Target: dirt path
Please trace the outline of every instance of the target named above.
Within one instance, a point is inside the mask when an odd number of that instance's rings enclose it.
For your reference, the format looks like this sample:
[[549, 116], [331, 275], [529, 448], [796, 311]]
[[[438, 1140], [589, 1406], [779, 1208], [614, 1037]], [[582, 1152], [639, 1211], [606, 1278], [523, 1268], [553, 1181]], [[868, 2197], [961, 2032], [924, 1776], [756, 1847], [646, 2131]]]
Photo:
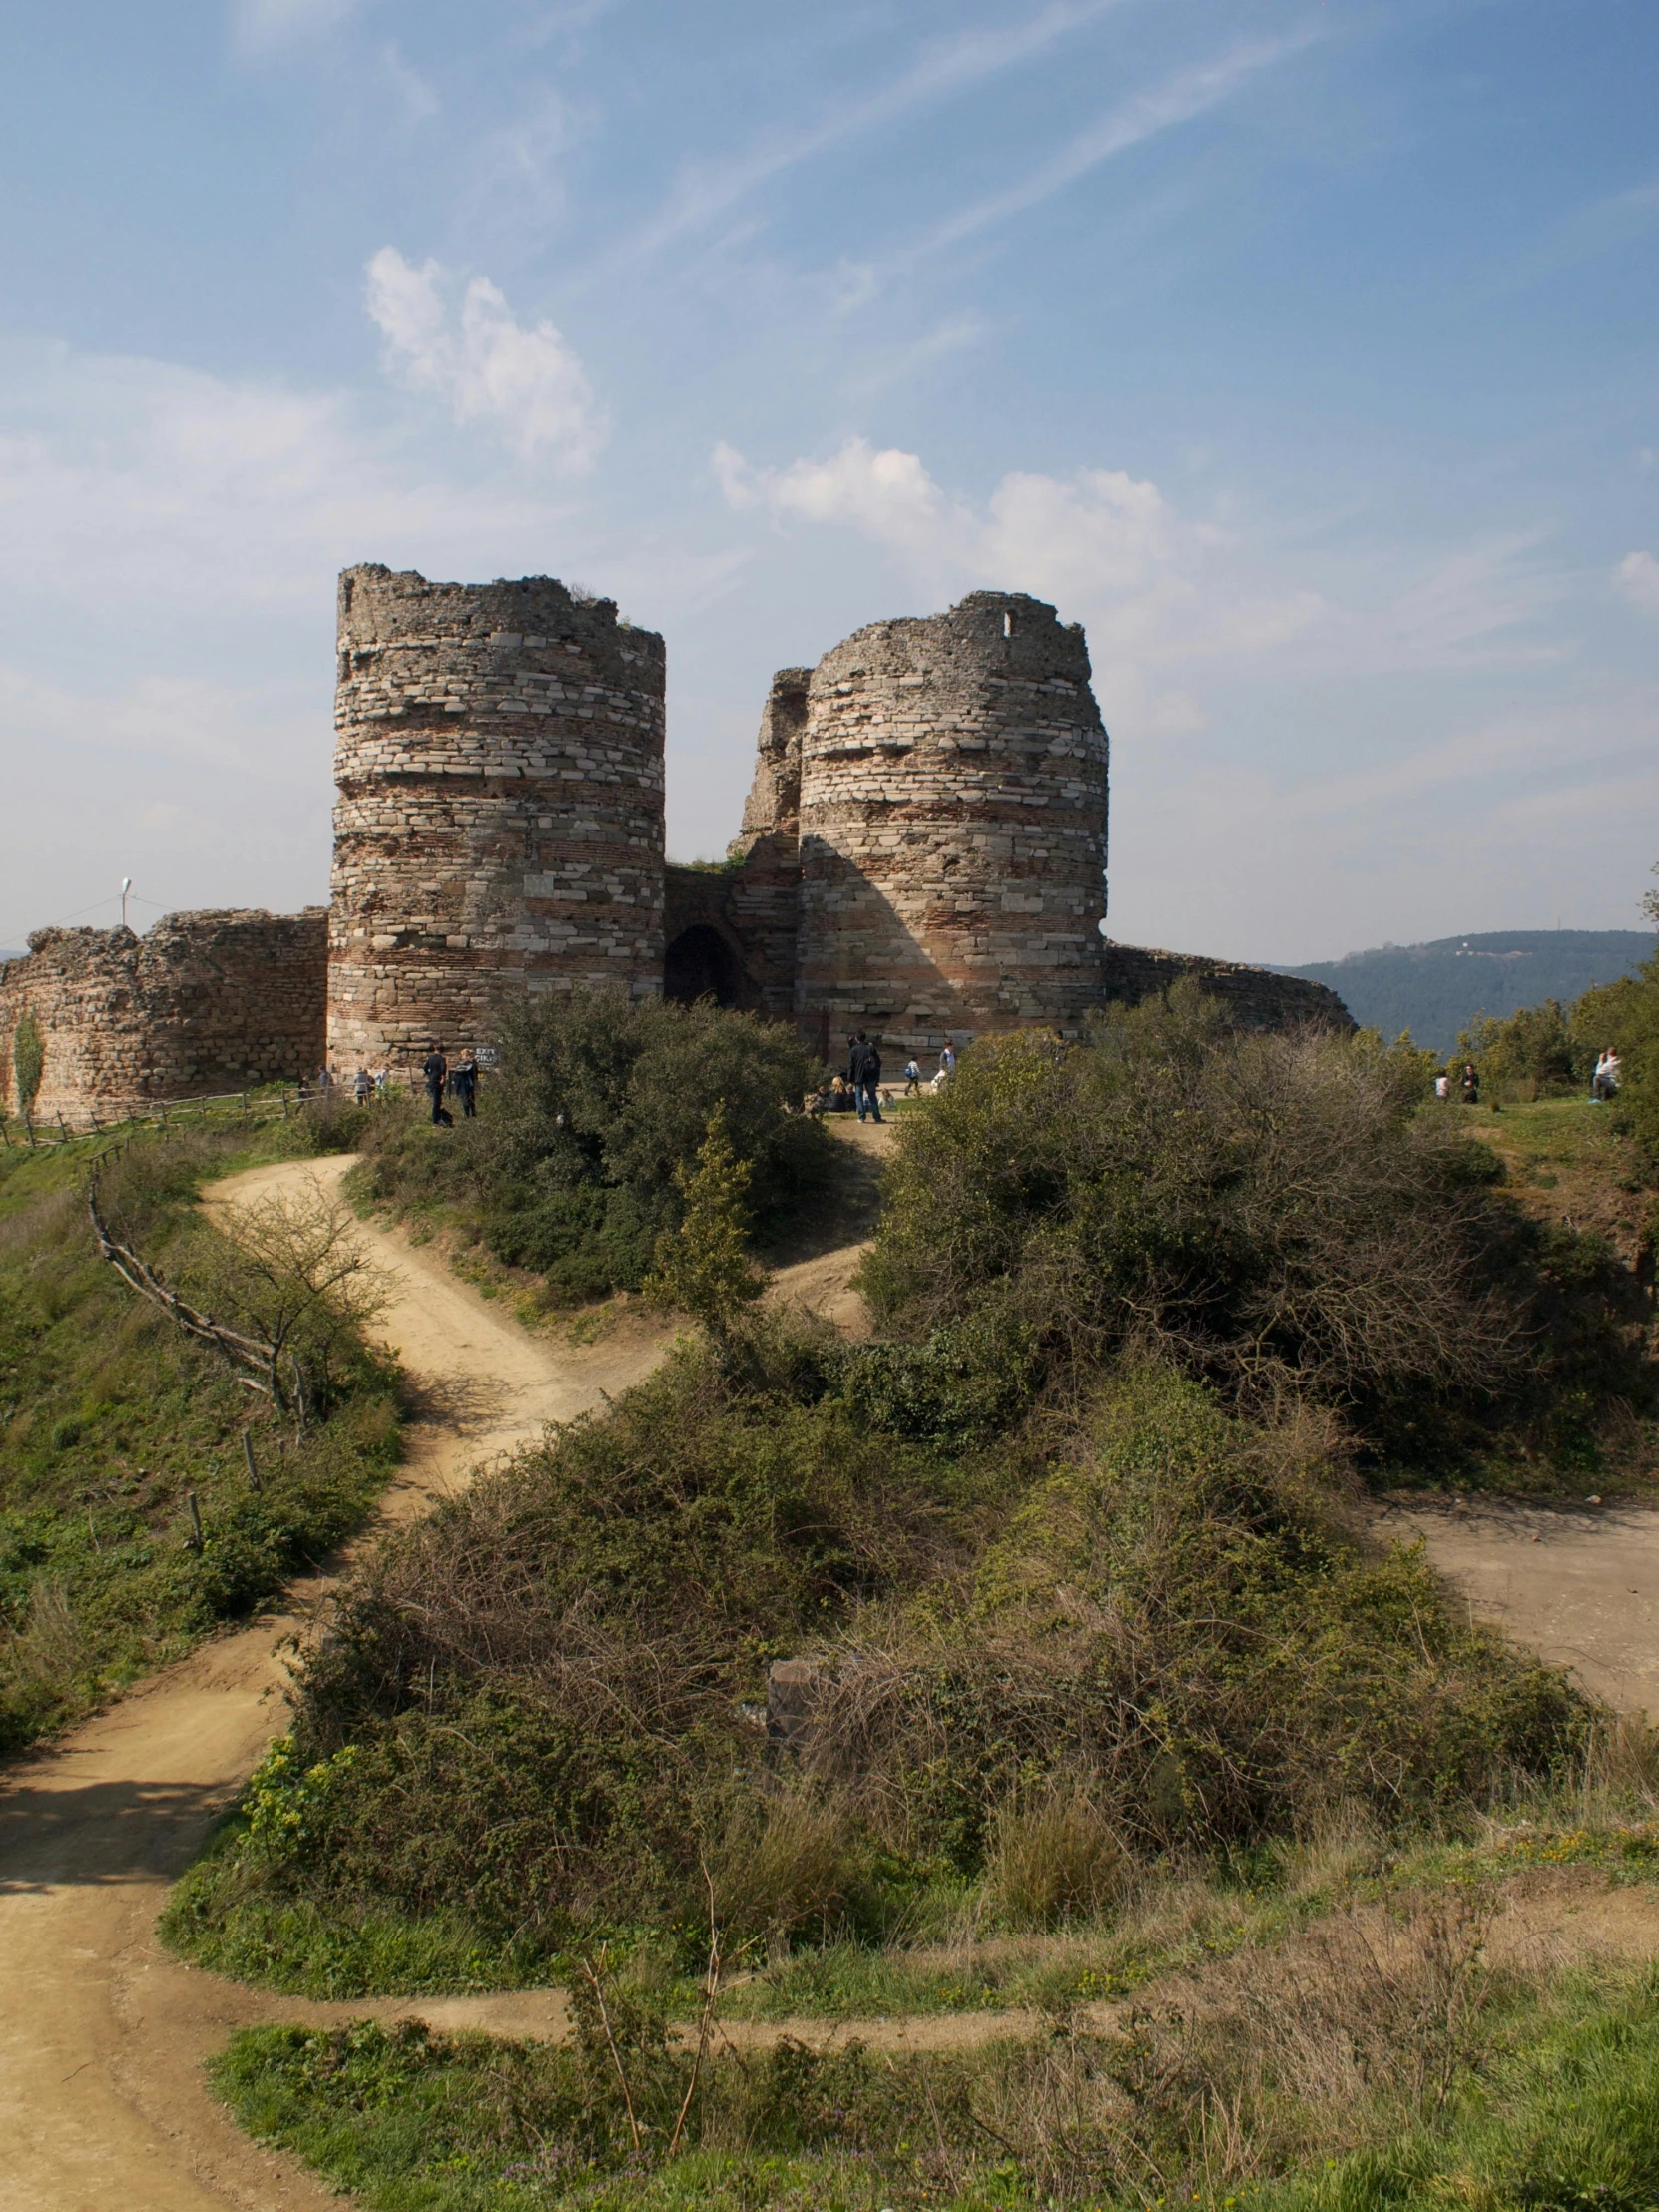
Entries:
[[[293, 2163], [252, 2144], [206, 2094], [201, 2065], [234, 2027], [259, 2021], [420, 2016], [436, 2027], [557, 2036], [568, 2024], [560, 1991], [329, 2004], [283, 1999], [187, 1968], [159, 1949], [152, 1931], [166, 1892], [284, 1719], [282, 1645], [328, 1586], [322, 1575], [294, 1589], [290, 1611], [210, 1644], [11, 1776], [0, 1793], [0, 2114], [8, 2153], [0, 2165], [0, 2212], [201, 2212], [228, 2204], [268, 2212], [320, 2212], [340, 2201]], [[383, 1331], [419, 1389], [408, 1459], [384, 1501], [385, 1521], [409, 1519], [464, 1483], [476, 1466], [640, 1380], [661, 1357], [670, 1333], [628, 1317], [585, 1350], [534, 1338], [400, 1235], [368, 1225], [361, 1233], [396, 1286]], [[1479, 1614], [1576, 1670], [1586, 1686], [1620, 1706], [1659, 1710], [1659, 1509], [1550, 1510], [1483, 1503], [1444, 1508], [1411, 1500], [1382, 1508], [1379, 1533], [1426, 1539], [1430, 1557]], [[874, 1173], [888, 1134], [849, 1126], [834, 1133], [861, 1157], [830, 1237], [777, 1271], [773, 1296], [813, 1306], [850, 1334], [868, 1325], [849, 1282], [873, 1220]], [[1659, 1894], [1612, 1890], [1599, 1878], [1570, 1884], [1513, 1912], [1507, 1940], [1646, 1957], [1659, 1953]], [[1010, 2010], [858, 2021], [733, 2022], [731, 2040], [750, 2045], [790, 2033], [820, 2045], [860, 2037], [879, 2048], [947, 2049], [1036, 2030], [1036, 2015]], [[335, 1185], [346, 1159], [258, 1169], [218, 1187], [211, 1202], [222, 1209], [316, 1178]]]
[[1380, 1509], [1373, 1522], [1379, 1535], [1397, 1540], [1423, 1539], [1431, 1565], [1463, 1596], [1472, 1614], [1572, 1671], [1585, 1689], [1623, 1711], [1659, 1716], [1659, 1508], [1633, 1505], [1540, 1506], [1472, 1498], [1464, 1501], [1397, 1499]]
[[[0, 1800], [0, 2204], [8, 2212], [192, 2212], [228, 2204], [275, 2212], [339, 2204], [296, 2166], [252, 2145], [207, 2096], [201, 2066], [231, 2026], [250, 2019], [366, 2011], [377, 2007], [297, 2007], [188, 1969], [159, 1949], [152, 1931], [167, 1891], [284, 1720], [282, 1643], [328, 1586], [321, 1576], [293, 1590], [291, 1610], [208, 1645], [7, 1778]], [[589, 1350], [566, 1349], [531, 1336], [398, 1235], [366, 1226], [361, 1234], [395, 1286], [382, 1331], [419, 1388], [422, 1416], [409, 1428], [409, 1455], [385, 1502], [386, 1520], [407, 1519], [463, 1484], [473, 1467], [640, 1380], [661, 1357], [669, 1332], [629, 1321]], [[316, 1178], [334, 1186], [350, 1162], [339, 1159], [265, 1167], [219, 1185], [211, 1200], [220, 1209]]]

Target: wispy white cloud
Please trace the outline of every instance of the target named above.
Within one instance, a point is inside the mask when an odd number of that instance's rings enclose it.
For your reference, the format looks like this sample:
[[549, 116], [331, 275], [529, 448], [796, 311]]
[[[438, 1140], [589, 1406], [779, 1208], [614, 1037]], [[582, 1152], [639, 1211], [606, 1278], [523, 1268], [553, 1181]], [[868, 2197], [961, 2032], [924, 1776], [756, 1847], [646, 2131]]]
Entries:
[[1064, 618], [1084, 620], [1108, 707], [1165, 734], [1193, 728], [1202, 717], [1176, 669], [1229, 654], [1254, 655], [1300, 639], [1327, 616], [1321, 595], [1305, 588], [1275, 594], [1228, 568], [1219, 532], [1179, 514], [1156, 484], [1117, 470], [1083, 468], [1064, 478], [1019, 470], [1003, 476], [982, 506], [944, 491], [917, 455], [854, 437], [827, 460], [800, 459], [782, 469], [754, 469], [728, 444], [715, 449], [711, 472], [729, 505], [792, 521], [848, 526], [897, 555], [921, 587], [938, 600], [977, 586], [1025, 590], [1056, 603]]
[[1634, 550], [1621, 561], [1614, 572], [1615, 580], [1629, 602], [1644, 613], [1659, 615], [1659, 560], [1648, 550]]
[[950, 493], [933, 478], [919, 455], [853, 437], [828, 458], [801, 458], [781, 468], [754, 468], [728, 443], [716, 448], [710, 471], [729, 507], [789, 524], [848, 527], [887, 551], [935, 604], [979, 586], [1030, 591], [1086, 625], [1103, 706], [1142, 732], [1175, 735], [1202, 728], [1219, 679], [1346, 678], [1487, 668], [1531, 669], [1566, 657], [1571, 645], [1545, 624], [1566, 586], [1539, 554], [1541, 533], [1522, 533], [1433, 551], [1397, 550], [1360, 574], [1350, 562], [1339, 577], [1324, 560], [1317, 588], [1289, 557], [1231, 524], [1184, 513], [1156, 483], [1120, 470], [1084, 467], [1064, 476], [1011, 470], [981, 502]]
[[441, 104], [435, 90], [405, 59], [395, 41], [388, 41], [381, 51], [381, 64], [389, 86], [402, 112], [403, 120], [411, 125], [431, 120], [439, 113]]
[[1566, 211], [1548, 223], [1515, 265], [1514, 276], [1524, 282], [1540, 279], [1645, 239], [1659, 223], [1659, 180], [1648, 180], [1617, 192], [1601, 196]]
[[362, 0], [231, 0], [231, 24], [234, 41], [246, 52], [261, 55], [338, 26], [358, 9]]
[[633, 253], [648, 253], [713, 224], [760, 187], [791, 168], [850, 138], [893, 122], [915, 108], [951, 97], [1044, 54], [1058, 42], [1124, 4], [1124, 0], [1051, 0], [1022, 21], [1008, 25], [980, 26], [928, 45], [908, 67], [872, 92], [830, 104], [810, 121], [769, 133], [745, 152], [725, 161], [694, 165], [684, 173], [662, 209], [633, 242]]
[[431, 392], [447, 405], [456, 423], [489, 422], [524, 460], [544, 457], [566, 474], [580, 474], [591, 468], [608, 432], [579, 358], [552, 323], [544, 320], [529, 328], [516, 322], [500, 289], [481, 276], [467, 283], [456, 308], [449, 301], [453, 286], [435, 260], [412, 266], [393, 246], [380, 249], [367, 264], [366, 306], [383, 335], [386, 368], [411, 388]]
[[1221, 55], [1187, 69], [1111, 108], [1018, 182], [973, 201], [928, 231], [902, 258], [911, 259], [951, 246], [1029, 210], [1064, 190], [1100, 165], [1178, 126], [1222, 106], [1265, 71], [1307, 49], [1326, 34], [1321, 25], [1311, 24], [1284, 36], [1239, 41]]

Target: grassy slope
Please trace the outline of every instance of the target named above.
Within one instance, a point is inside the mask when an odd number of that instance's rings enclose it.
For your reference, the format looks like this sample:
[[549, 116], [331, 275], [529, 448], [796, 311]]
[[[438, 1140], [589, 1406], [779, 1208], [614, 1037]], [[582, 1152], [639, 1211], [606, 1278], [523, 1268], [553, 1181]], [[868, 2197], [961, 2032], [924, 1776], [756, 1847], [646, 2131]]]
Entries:
[[[291, 2149], [383, 2212], [489, 2212], [577, 2203], [646, 2212], [693, 2206], [957, 2207], [1187, 2202], [1272, 2212], [1461, 2201], [1493, 2207], [1651, 2204], [1659, 2193], [1658, 1992], [1649, 1978], [1606, 1979], [1511, 1988], [1485, 2039], [1452, 2067], [1449, 2092], [1378, 2099], [1285, 2127], [1258, 2114], [1254, 2176], [1230, 2164], [1212, 2188], [1176, 2147], [1165, 2170], [1132, 2180], [1104, 2160], [1098, 2187], [1063, 2186], [953, 2121], [926, 2156], [927, 2119], [884, 2078], [836, 2083], [832, 2124], [814, 2141], [801, 2138], [799, 2083], [768, 2086], [763, 2062], [750, 2062], [745, 2142], [720, 2137], [667, 2165], [576, 2147], [569, 2078], [535, 2048], [354, 2030], [333, 2036], [274, 2028], [242, 2035], [218, 2065], [217, 2085], [248, 2127]], [[1299, 1852], [1151, 1882], [1132, 1910], [1046, 1937], [1000, 1938], [957, 1917], [942, 1891], [902, 1940], [876, 1950], [849, 1942], [785, 1958], [730, 1993], [728, 2013], [756, 2018], [888, 2016], [1025, 2005], [1065, 2018], [1070, 2005], [1135, 1992], [1155, 2007], [1160, 1980], [1284, 1942], [1344, 1902], [1495, 1883], [1537, 1862], [1611, 1869], [1614, 1880], [1653, 1880], [1653, 1831], [1630, 1825], [1630, 1798], [1588, 1827], [1569, 1809], [1540, 1804], [1519, 1842], [1414, 1850], [1396, 1859], [1373, 1845], [1322, 1860]], [[1573, 1100], [1465, 1117], [1505, 1161], [1517, 1199], [1543, 1217], [1598, 1229], [1628, 1266], [1637, 1259], [1648, 1206], [1625, 1151], [1596, 1110]], [[384, 1956], [342, 1961], [322, 1929], [293, 1986], [344, 1986], [368, 1964], [410, 1988], [502, 1984], [504, 1961], [467, 1955], [468, 1931], [434, 1928], [424, 1962], [388, 1924]], [[926, 2104], [1002, 2094], [1010, 2066], [1051, 2064], [1039, 2054], [933, 2061]], [[642, 1984], [670, 2015], [688, 2016], [696, 1993], [641, 1957]], [[224, 1961], [265, 1979], [275, 1961]], [[1133, 2035], [1109, 2062], [1133, 2070]]]
[[[85, 1147], [0, 1153], [0, 1752], [13, 1752], [79, 1717], [112, 1693], [276, 1592], [292, 1572], [360, 1524], [397, 1454], [396, 1409], [389, 1377], [371, 1382], [300, 1444], [216, 1363], [124, 1285], [96, 1255], [84, 1204]], [[278, 1132], [251, 1136], [241, 1128], [182, 1139], [165, 1155], [172, 1187], [160, 1197], [146, 1231], [147, 1256], [161, 1260], [190, 1220], [196, 1186], [282, 1145]], [[253, 1434], [264, 1489], [251, 1492], [244, 1460], [243, 1432]], [[187, 1493], [197, 1496], [207, 1541], [194, 1548]]]

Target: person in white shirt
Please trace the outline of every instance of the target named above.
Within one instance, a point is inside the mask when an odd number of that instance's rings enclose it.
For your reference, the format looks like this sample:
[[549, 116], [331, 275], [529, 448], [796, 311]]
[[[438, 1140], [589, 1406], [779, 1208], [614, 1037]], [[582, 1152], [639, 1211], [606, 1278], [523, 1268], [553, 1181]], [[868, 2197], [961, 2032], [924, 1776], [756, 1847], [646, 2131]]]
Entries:
[[1607, 1046], [1595, 1066], [1591, 1089], [1592, 1100], [1606, 1102], [1616, 1095], [1622, 1075], [1622, 1064], [1613, 1046]]

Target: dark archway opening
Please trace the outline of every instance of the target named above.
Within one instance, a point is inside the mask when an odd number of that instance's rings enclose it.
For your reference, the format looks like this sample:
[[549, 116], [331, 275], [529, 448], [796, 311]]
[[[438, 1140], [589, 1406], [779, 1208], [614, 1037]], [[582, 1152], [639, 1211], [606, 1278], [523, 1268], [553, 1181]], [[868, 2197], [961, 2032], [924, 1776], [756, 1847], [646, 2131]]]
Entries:
[[667, 998], [688, 1004], [709, 996], [722, 1008], [735, 1008], [740, 1004], [743, 977], [740, 959], [721, 934], [709, 924], [696, 923], [683, 930], [665, 949], [664, 993]]

